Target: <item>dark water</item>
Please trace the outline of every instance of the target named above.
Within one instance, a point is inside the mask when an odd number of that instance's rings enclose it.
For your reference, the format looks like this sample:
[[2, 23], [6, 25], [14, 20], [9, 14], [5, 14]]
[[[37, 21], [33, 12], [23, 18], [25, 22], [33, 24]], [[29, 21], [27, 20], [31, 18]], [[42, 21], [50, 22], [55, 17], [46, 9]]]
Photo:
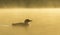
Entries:
[[[60, 35], [60, 9], [58, 7], [57, 9], [53, 8], [43, 8], [39, 9], [0, 9], [0, 35]], [[13, 26], [10, 24], [18, 22], [23, 22], [25, 18], [33, 19], [32, 20], [32, 21], [29, 26], [25, 27], [21, 26]]]

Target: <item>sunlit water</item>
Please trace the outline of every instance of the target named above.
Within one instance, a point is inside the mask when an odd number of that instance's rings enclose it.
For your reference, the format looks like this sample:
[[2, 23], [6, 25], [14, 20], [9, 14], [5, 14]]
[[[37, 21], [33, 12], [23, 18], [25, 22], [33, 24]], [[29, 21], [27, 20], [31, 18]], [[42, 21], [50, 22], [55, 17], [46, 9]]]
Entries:
[[[60, 9], [53, 9], [55, 8], [51, 9], [52, 8], [48, 9], [50, 8], [45, 9], [44, 8], [40, 9], [0, 9], [0, 35], [60, 35]], [[21, 26], [12, 26], [12, 23], [22, 22], [27, 18], [32, 19], [32, 22], [30, 22], [29, 26], [25, 27]]]

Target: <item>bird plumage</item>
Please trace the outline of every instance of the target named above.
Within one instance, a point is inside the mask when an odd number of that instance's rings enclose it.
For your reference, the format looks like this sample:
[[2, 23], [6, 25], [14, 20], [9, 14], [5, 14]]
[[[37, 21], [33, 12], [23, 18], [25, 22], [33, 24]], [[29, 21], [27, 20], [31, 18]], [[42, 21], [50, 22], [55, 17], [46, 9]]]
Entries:
[[30, 24], [27, 24], [33, 20], [25, 19], [25, 21], [21, 23], [14, 23], [11, 25], [16, 26], [28, 26]]

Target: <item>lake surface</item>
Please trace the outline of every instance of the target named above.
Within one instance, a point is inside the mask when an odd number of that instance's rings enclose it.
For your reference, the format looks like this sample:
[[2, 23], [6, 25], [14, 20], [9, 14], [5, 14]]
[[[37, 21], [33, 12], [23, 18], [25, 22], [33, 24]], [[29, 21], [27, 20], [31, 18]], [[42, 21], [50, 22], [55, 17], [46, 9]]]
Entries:
[[[33, 9], [19, 9], [15, 8], [17, 9], [0, 9], [0, 35], [60, 35], [60, 9], [58, 8], [47, 8]], [[19, 26], [12, 26], [12, 23], [22, 22], [27, 18], [32, 19], [32, 22], [30, 22], [29, 26], [25, 27], [21, 26], [23, 27]]]

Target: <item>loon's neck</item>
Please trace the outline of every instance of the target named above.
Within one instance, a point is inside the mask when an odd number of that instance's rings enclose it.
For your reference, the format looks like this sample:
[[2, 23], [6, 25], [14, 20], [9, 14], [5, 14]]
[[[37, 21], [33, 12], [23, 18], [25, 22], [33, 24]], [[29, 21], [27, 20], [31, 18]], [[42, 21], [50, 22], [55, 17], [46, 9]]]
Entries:
[[29, 22], [23, 22], [27, 25]]

